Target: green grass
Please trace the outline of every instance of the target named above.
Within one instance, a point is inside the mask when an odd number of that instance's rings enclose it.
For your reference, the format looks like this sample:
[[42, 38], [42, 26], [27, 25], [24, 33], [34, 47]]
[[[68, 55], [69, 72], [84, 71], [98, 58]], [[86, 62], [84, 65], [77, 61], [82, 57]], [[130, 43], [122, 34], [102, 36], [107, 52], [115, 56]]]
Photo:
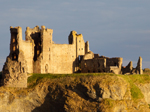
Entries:
[[56, 79], [68, 77], [75, 77], [90, 76], [107, 76], [105, 75], [112, 76], [117, 76], [121, 77], [125, 80], [130, 84], [130, 90], [132, 98], [132, 99], [137, 100], [135, 99], [140, 99], [144, 98], [144, 96], [141, 91], [136, 85], [139, 84], [150, 83], [150, 75], [144, 72], [144, 74], [140, 75], [136, 74], [130, 75], [118, 75], [110, 73], [82, 73], [66, 74], [29, 74], [31, 75], [28, 79], [28, 84], [31, 85], [32, 85], [32, 87], [36, 85], [43, 79]]
[[100, 76], [104, 75], [102, 76], [106, 75], [110, 75], [111, 76], [116, 74], [108, 73], [81, 73], [67, 74], [40, 74], [32, 73], [34, 74], [29, 74], [27, 75], [31, 75], [28, 79], [28, 85], [31, 85], [28, 87], [33, 87], [39, 83], [42, 79], [56, 79], [68, 77], [75, 77], [90, 76]]
[[135, 74], [131, 75], [119, 75], [125, 77], [131, 80], [132, 80], [133, 83], [137, 84], [141, 84], [150, 83], [150, 75], [146, 74], [138, 75], [140, 74]]
[[147, 75], [143, 75], [144, 76], [136, 74], [134, 75], [119, 75], [122, 77], [130, 84], [130, 89], [131, 95], [133, 100], [141, 99], [145, 97], [144, 96], [141, 91], [136, 85], [137, 84], [142, 83], [146, 83], [148, 81], [145, 77], [144, 79], [145, 76], [147, 77]]
[[82, 73], [66, 74], [40, 74], [32, 73], [34, 74], [29, 74], [27, 75], [31, 75], [28, 79], [28, 83], [31, 83], [35, 81], [37, 82], [38, 81], [45, 78], [50, 79], [62, 78], [69, 77], [74, 77], [89, 76], [100, 76], [104, 75], [115, 76], [120, 76], [124, 78], [124, 79], [130, 83], [131, 83], [131, 80], [133, 85], [133, 83], [137, 84], [141, 83], [145, 84], [143, 83], [149, 83], [150, 81], [150, 75], [145, 74], [141, 75], [133, 74], [135, 75], [118, 75], [111, 73]]
[[137, 74], [129, 75], [118, 75], [124, 78], [130, 85], [130, 91], [133, 99], [135, 100], [136, 99], [140, 99], [144, 98], [144, 96], [141, 91], [136, 85], [139, 84], [143, 84], [150, 83], [150, 71], [145, 71], [147, 72], [143, 72], [145, 73], [141, 75]]
[[111, 73], [110, 74], [106, 73], [81, 73], [67, 74], [37, 74], [33, 73], [35, 74], [28, 74], [31, 75], [28, 79], [28, 83], [30, 83], [34, 81], [40, 80], [45, 78], [52, 79], [60, 78], [69, 77], [73, 77], [88, 76], [94, 76], [107, 75], [105, 74], [110, 75], [115, 75]]

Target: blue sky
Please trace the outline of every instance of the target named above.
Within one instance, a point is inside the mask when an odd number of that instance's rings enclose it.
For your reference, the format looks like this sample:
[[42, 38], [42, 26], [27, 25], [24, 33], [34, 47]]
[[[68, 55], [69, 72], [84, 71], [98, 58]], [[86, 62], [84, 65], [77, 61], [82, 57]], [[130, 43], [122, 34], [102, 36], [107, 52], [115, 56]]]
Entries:
[[150, 68], [150, 7], [150, 0], [62, 0], [54, 0], [56, 1], [48, 0], [4, 0], [0, 0], [0, 27], [1, 25], [0, 34], [0, 40], [1, 38], [0, 45], [0, 72], [2, 68], [7, 56], [9, 55], [10, 33], [9, 26], [14, 26], [12, 27], [18, 26], [22, 27], [23, 31], [23, 36], [25, 36], [25, 30], [27, 26], [32, 28], [37, 25], [39, 26], [44, 25], [48, 28], [53, 29], [53, 40], [57, 43], [63, 44], [64, 43], [68, 43], [68, 36], [70, 31], [74, 30], [78, 33], [82, 33], [85, 41], [89, 41], [90, 46], [90, 50], [101, 55], [109, 57], [123, 57], [123, 65], [126, 66], [129, 61], [133, 61], [134, 68], [140, 55], [143, 59], [143, 68]]

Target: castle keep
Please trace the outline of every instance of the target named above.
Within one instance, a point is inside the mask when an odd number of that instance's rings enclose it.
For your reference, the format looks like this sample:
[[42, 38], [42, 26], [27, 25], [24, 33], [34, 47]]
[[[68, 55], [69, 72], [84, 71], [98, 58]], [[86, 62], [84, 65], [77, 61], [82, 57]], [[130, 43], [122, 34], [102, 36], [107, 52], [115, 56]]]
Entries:
[[10, 53], [6, 60], [5, 64], [3, 67], [2, 75], [3, 79], [3, 84], [4, 86], [15, 87], [26, 87], [27, 85], [27, 73], [42, 73], [65, 74], [69, 74], [77, 72], [81, 72], [85, 73], [90, 72], [113, 72], [117, 74], [124, 74], [128, 73], [132, 74], [133, 73], [142, 74], [142, 58], [140, 57], [136, 68], [132, 68], [132, 62], [129, 63], [127, 67], [122, 67], [122, 63], [123, 59], [119, 57], [120, 58], [110, 58], [98, 55], [89, 50], [89, 42], [84, 42], [82, 34], [77, 34], [77, 32], [73, 31], [71, 31], [68, 37], [69, 44], [55, 44], [52, 39], [53, 31], [52, 29], [45, 28], [45, 26], [41, 26], [41, 30], [38, 25], [32, 29], [28, 27], [26, 29], [25, 36], [25, 40], [22, 39], [22, 28], [20, 27], [10, 27], [11, 38], [10, 43]]

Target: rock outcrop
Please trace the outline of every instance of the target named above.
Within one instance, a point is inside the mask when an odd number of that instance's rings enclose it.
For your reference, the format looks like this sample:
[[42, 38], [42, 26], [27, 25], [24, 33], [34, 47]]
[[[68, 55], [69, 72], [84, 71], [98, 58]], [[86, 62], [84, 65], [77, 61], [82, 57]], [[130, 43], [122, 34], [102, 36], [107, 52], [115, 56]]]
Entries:
[[24, 60], [24, 56], [23, 52], [20, 51], [19, 56], [18, 54], [18, 59], [17, 61], [13, 61], [11, 57], [12, 57], [12, 54], [9, 55], [6, 60], [5, 64], [3, 68], [2, 77], [3, 78], [2, 83], [3, 86], [12, 87], [27, 87], [27, 74], [26, 69], [27, 71], [26, 65], [26, 61]]
[[113, 76], [105, 75], [103, 76], [93, 76], [73, 77], [69, 77], [57, 79], [44, 79], [37, 84], [37, 85], [33, 87], [29, 87], [31, 86], [30, 84], [28, 88], [25, 89], [0, 87], [0, 112], [149, 112], [150, 110], [148, 105], [150, 102], [149, 96], [150, 84], [146, 85], [136, 85], [140, 88], [144, 95], [145, 96], [137, 99], [133, 98], [131, 89], [131, 85], [123, 78], [119, 76]]

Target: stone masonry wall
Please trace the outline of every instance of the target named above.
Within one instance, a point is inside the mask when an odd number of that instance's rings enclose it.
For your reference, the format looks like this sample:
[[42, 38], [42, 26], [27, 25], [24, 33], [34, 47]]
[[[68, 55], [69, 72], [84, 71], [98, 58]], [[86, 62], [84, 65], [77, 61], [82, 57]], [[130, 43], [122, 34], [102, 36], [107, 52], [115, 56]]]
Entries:
[[105, 72], [106, 66], [106, 59], [105, 58], [101, 59], [100, 58], [96, 58], [94, 59], [82, 60], [81, 63], [81, 72], [84, 73], [92, 73], [97, 72], [95, 73], [101, 72]]
[[52, 60], [52, 66], [51, 64], [52, 69], [51, 73], [60, 73], [58, 74], [63, 73], [73, 73], [73, 66], [74, 68], [73, 62], [75, 62], [76, 56], [75, 50], [75, 46], [74, 45], [62, 44], [53, 44], [52, 47], [52, 57], [51, 62]]

